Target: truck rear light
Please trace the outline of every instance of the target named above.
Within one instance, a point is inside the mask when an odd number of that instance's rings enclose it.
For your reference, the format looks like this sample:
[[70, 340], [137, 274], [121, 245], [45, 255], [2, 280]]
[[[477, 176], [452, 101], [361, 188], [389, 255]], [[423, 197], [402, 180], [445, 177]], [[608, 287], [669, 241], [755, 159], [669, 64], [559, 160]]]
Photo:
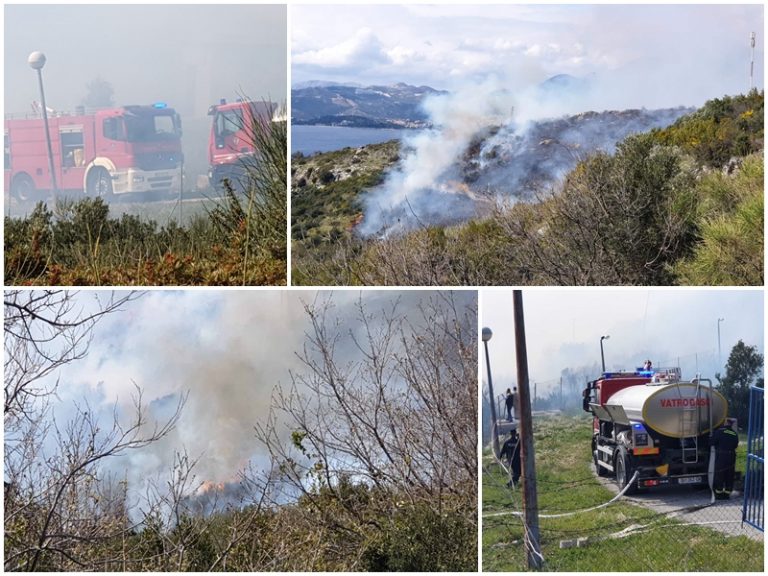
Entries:
[[646, 486], [656, 486], [659, 484], [658, 480], [656, 480], [650, 479], [652, 480], [647, 480], [643, 481], [643, 485]]

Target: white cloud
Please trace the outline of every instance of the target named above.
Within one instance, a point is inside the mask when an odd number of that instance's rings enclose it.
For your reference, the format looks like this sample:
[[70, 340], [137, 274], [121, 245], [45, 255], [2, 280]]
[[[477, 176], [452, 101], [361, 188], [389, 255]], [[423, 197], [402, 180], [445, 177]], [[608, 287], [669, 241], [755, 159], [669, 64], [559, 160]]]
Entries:
[[[448, 6], [345, 5], [341, 6], [295, 6], [292, 10], [294, 58], [293, 81], [328, 79], [366, 83], [390, 83], [402, 81], [455, 90], [494, 75], [515, 89], [521, 88], [521, 78], [533, 84], [560, 73], [605, 77], [605, 83], [617, 89], [610, 99], [617, 107], [697, 105], [708, 99], [745, 90], [746, 83], [747, 43], [750, 30], [762, 31], [763, 7], [758, 5], [579, 5], [557, 6], [542, 5]], [[763, 85], [763, 58], [760, 50], [756, 63], [758, 87]], [[350, 37], [350, 30], [367, 28], [376, 31]]]
[[350, 68], [358, 66], [367, 66], [390, 62], [390, 58], [376, 34], [369, 28], [360, 28], [352, 37], [333, 45], [318, 49], [295, 53], [292, 58], [295, 64], [316, 66], [320, 68]]
[[387, 51], [387, 55], [391, 62], [393, 64], [397, 66], [412, 62], [416, 59], [421, 59], [422, 57], [415, 50], [401, 45], [399, 45]]

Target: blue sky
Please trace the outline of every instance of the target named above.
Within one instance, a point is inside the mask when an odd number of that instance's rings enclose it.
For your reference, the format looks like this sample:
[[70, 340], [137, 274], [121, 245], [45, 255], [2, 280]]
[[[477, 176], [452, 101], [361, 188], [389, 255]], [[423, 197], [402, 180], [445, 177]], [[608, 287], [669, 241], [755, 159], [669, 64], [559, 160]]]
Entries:
[[[539, 395], [559, 381], [561, 369], [600, 365], [600, 336], [607, 335], [611, 337], [603, 342], [607, 369], [634, 369], [649, 357], [657, 367], [681, 366], [684, 378], [692, 378], [698, 369], [702, 376], [714, 379], [718, 366], [717, 318], [724, 318], [720, 325], [721, 334], [722, 366], [726, 363], [731, 349], [740, 339], [764, 353], [764, 307], [762, 290], [726, 289], [651, 289], [625, 288], [621, 290], [596, 288], [578, 289], [529, 289], [523, 291], [524, 310], [530, 379], [540, 382]], [[495, 388], [507, 387], [516, 377], [512, 292], [508, 290], [482, 290], [481, 295], [481, 323], [494, 331], [489, 346]]]
[[495, 75], [511, 90], [521, 89], [559, 73], [596, 77], [602, 92], [611, 92], [611, 102], [652, 107], [700, 104], [709, 98], [746, 91], [748, 87], [749, 33], [757, 32], [756, 66], [758, 86], [763, 86], [763, 5], [438, 5], [399, 6], [393, 5], [292, 6], [292, 83], [320, 80], [386, 84], [401, 81], [453, 90]]

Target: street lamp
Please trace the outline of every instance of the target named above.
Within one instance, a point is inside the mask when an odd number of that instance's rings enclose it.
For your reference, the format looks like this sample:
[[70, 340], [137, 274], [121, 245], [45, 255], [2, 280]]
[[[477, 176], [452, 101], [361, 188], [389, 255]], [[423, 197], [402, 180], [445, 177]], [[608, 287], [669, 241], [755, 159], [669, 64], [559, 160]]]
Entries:
[[721, 351], [720, 325], [721, 322], [725, 320], [724, 318], [718, 318], [717, 321], [718, 346], [718, 369], [722, 368]]
[[49, 168], [53, 195], [56, 196], [57, 190], [57, 186], [55, 174], [51, 140], [48, 123], [47, 110], [45, 99], [42, 76], [42, 69], [46, 62], [46, 58], [43, 52], [35, 51], [30, 54], [28, 58], [28, 63], [32, 69], [36, 70], [38, 74], [39, 86], [41, 101], [44, 128], [47, 145]]
[[611, 337], [608, 335], [604, 335], [606, 336], [601, 336], [600, 341], [601, 356], [602, 364], [602, 368], [603, 374], [606, 370], [605, 366], [604, 349], [603, 345], [603, 341], [608, 339]]
[[492, 442], [494, 453], [497, 457], [499, 455], [500, 451], [498, 436], [496, 432], [497, 422], [497, 418], [495, 404], [495, 398], [493, 390], [490, 363], [489, 359], [488, 342], [492, 337], [492, 330], [485, 326], [482, 330], [482, 340], [484, 344], [486, 361], [489, 395], [489, 401], [491, 413], [492, 424], [491, 428]]

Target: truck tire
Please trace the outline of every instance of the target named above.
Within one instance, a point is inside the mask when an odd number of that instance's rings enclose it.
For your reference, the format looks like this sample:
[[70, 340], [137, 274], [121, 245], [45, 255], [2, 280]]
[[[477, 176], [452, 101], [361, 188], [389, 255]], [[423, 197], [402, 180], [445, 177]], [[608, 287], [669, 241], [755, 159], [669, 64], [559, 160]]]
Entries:
[[[620, 491], [624, 489], [631, 479], [634, 473], [629, 456], [626, 449], [621, 445], [615, 453], [614, 460], [614, 468], [616, 476], [616, 481]], [[633, 494], [637, 491], [637, 483], [632, 483], [624, 494], [628, 495]]]
[[107, 170], [101, 167], [95, 168], [89, 173], [87, 183], [87, 195], [94, 197], [100, 197], [106, 200], [111, 199], [113, 192], [112, 181]]
[[13, 197], [20, 201], [29, 201], [35, 196], [36, 192], [34, 182], [28, 174], [22, 173], [15, 176], [12, 183], [10, 192]]

